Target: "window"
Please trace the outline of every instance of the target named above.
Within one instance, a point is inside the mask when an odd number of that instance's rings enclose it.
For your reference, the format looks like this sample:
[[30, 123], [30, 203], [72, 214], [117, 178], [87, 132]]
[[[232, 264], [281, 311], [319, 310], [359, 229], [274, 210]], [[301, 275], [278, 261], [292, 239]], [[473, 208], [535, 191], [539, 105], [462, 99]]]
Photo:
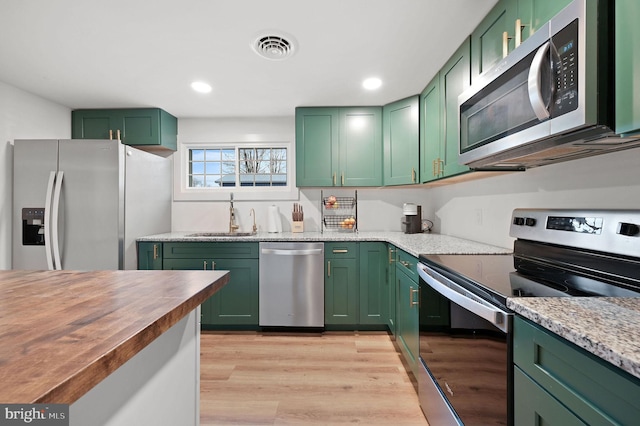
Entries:
[[297, 191], [292, 182], [292, 158], [291, 143], [245, 143], [231, 144], [213, 143], [209, 144], [199, 143], [197, 144], [184, 144], [180, 147], [181, 157], [180, 164], [175, 171], [180, 173], [180, 185], [173, 194], [176, 200], [207, 200], [226, 199], [231, 191], [241, 198], [258, 200], [281, 199], [289, 199], [297, 196]]
[[188, 188], [195, 188], [205, 187], [209, 188], [247, 186], [256, 187], [287, 186], [287, 148], [260, 148], [252, 147], [250, 148], [189, 148], [189, 171]]

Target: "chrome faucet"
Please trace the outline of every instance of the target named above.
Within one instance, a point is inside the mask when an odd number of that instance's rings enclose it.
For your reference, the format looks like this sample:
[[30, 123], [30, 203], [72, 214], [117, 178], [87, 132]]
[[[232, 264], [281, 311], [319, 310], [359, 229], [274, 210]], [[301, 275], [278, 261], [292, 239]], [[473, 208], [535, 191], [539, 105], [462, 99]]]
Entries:
[[250, 216], [254, 217], [253, 218], [253, 225], [252, 229], [254, 234], [257, 232], [256, 219], [255, 211], [252, 207], [250, 210]]
[[229, 233], [233, 233], [236, 232], [239, 227], [235, 222], [235, 213], [233, 203], [233, 193], [230, 193], [230, 212], [229, 229]]

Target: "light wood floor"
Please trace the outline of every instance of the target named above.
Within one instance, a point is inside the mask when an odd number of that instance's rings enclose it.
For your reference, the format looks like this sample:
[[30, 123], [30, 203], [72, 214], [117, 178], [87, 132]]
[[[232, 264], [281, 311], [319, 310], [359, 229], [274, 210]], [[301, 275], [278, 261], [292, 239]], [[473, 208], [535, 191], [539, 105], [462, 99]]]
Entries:
[[414, 385], [406, 372], [399, 354], [386, 333], [300, 333], [296, 334], [272, 333], [221, 333], [203, 332], [201, 338], [201, 425], [273, 425], [292, 424], [338, 425], [343, 424], [428, 425], [420, 409]]

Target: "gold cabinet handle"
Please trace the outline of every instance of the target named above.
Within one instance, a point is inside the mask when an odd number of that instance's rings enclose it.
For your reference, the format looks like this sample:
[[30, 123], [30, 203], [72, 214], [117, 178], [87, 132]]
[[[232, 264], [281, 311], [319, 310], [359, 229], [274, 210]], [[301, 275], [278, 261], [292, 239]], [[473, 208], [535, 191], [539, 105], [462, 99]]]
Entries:
[[402, 261], [401, 259], [400, 263], [405, 267], [408, 269], [411, 269], [412, 265], [411, 263], [407, 261]]
[[110, 129], [109, 132], [109, 140], [112, 140], [113, 138], [113, 130]]
[[344, 172], [342, 172], [341, 175], [341, 185], [343, 186], [345, 185], [344, 181], [345, 183], [344, 178]]
[[508, 46], [509, 40], [513, 39], [512, 38], [511, 36], [510, 38], [507, 31], [503, 32], [503, 41], [502, 39], [503, 45], [503, 58], [507, 57], [508, 53], [509, 53]]
[[154, 260], [158, 259], [158, 246], [159, 245], [155, 244], [153, 246], [153, 258]]
[[434, 159], [432, 162], [432, 174], [434, 177], [437, 176], [437, 159]]
[[412, 168], [411, 177], [412, 175], [412, 183], [416, 183], [416, 175], [415, 168]]
[[203, 270], [207, 270], [207, 262], [205, 259], [203, 262]]
[[521, 22], [521, 19], [517, 19], [515, 22], [515, 48], [517, 48], [522, 42], [522, 31], [524, 27]]
[[334, 172], [332, 177], [333, 181], [333, 185], [336, 186], [336, 173]]
[[414, 294], [419, 294], [419, 288], [417, 289], [412, 288], [414, 287], [410, 287], [410, 308], [414, 306], [418, 306], [418, 308], [420, 303], [419, 296], [417, 301], [414, 300]]
[[333, 249], [332, 252], [335, 253], [348, 253], [348, 249]]
[[393, 255], [394, 251], [395, 250], [391, 249], [392, 248], [388, 249], [389, 260], [389, 264], [392, 264], [394, 261]]
[[121, 140], [121, 131], [118, 129], [116, 132], [117, 140]]
[[331, 260], [327, 261], [327, 276], [330, 277], [331, 275], [331, 265], [330, 261]]

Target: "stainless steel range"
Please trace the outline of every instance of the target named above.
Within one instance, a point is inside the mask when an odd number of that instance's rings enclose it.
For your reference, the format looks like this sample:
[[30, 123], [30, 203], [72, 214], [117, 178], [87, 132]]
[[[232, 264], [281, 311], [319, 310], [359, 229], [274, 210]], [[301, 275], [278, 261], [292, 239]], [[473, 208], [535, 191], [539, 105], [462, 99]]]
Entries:
[[510, 235], [516, 238], [513, 255], [421, 255], [418, 266], [421, 296], [420, 319], [420, 354], [421, 366], [418, 377], [421, 406], [430, 424], [445, 425], [513, 425], [512, 314], [506, 306], [506, 298], [554, 296], [562, 297], [589, 296], [640, 297], [640, 211], [622, 210], [567, 210], [515, 209], [511, 217]]

